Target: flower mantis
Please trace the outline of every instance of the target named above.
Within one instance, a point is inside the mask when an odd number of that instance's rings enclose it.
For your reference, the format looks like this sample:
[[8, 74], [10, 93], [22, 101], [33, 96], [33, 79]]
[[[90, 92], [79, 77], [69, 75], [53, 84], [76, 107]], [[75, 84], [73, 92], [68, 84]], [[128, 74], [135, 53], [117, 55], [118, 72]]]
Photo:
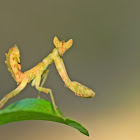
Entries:
[[26, 86], [27, 84], [28, 83], [32, 81], [31, 85], [36, 87], [35, 88], [39, 91], [38, 96], [39, 99], [40, 97], [40, 92], [43, 92], [47, 94], [49, 93], [51, 98], [54, 109], [57, 114], [59, 114], [56, 109], [57, 108], [54, 99], [53, 94], [51, 89], [43, 87], [44, 84], [47, 78], [48, 72], [49, 72], [48, 67], [48, 66], [54, 62], [57, 70], [60, 76], [64, 82], [66, 87], [70, 89], [77, 95], [81, 97], [94, 97], [95, 95], [94, 91], [93, 91], [87, 87], [75, 81], [71, 81], [67, 73], [65, 66], [61, 57], [72, 45], [73, 44], [73, 40], [71, 39], [68, 41], [67, 42], [63, 41], [59, 41], [57, 37], [54, 37], [53, 44], [54, 42], [55, 47], [49, 55], [45, 58], [44, 58], [42, 62], [41, 62], [31, 69], [27, 71], [23, 72], [21, 71], [20, 58], [20, 53], [18, 48], [16, 45], [10, 49], [9, 50], [8, 54], [6, 54], [6, 59], [5, 63], [7, 64], [8, 69], [17, 83], [18, 87], [3, 97], [0, 101], [0, 110], [8, 100], [13, 97], [20, 93]]

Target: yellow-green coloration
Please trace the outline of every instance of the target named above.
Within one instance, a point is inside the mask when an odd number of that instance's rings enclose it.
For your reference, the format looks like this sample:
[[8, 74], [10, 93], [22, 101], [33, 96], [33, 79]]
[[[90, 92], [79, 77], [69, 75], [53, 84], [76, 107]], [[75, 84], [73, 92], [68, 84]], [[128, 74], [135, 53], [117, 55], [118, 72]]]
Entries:
[[[18, 47], [16, 45], [10, 49], [9, 50], [8, 54], [6, 54], [6, 59], [5, 63], [7, 64], [8, 69], [19, 86], [14, 90], [3, 97], [0, 101], [0, 108], [4, 107], [3, 106], [8, 100], [16, 95], [22, 91], [28, 83], [32, 81], [32, 83], [31, 85], [37, 87], [35, 88], [39, 91], [38, 98], [40, 98], [40, 92], [43, 92], [47, 94], [50, 93], [54, 109], [63, 119], [64, 117], [62, 116], [57, 112], [55, 102], [53, 97], [52, 90], [48, 88], [43, 87], [44, 84], [48, 74], [48, 66], [52, 63], [54, 62], [57, 70], [58, 72], [65, 84], [65, 86], [72, 90], [75, 94], [81, 97], [93, 97], [96, 95], [95, 94], [92, 90], [85, 86], [77, 82], [73, 81], [72, 82], [68, 76], [65, 66], [61, 57], [72, 45], [73, 44], [73, 40], [71, 38], [70, 40], [66, 42], [62, 41], [59, 41], [57, 37], [54, 37], [54, 38], [53, 42], [56, 48], [53, 49], [52, 53], [50, 53], [47, 57], [43, 59], [44, 60], [31, 69], [23, 73], [22, 71], [21, 73], [20, 56], [20, 55]], [[42, 79], [42, 84], [41, 82]]]

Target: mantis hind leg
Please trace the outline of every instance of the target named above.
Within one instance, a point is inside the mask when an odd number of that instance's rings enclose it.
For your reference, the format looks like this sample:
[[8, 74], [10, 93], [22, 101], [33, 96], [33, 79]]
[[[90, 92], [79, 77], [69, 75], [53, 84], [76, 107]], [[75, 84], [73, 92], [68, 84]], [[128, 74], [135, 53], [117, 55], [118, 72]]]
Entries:
[[0, 110], [8, 100], [13, 97], [20, 93], [25, 87], [27, 85], [28, 79], [24, 79], [21, 83], [17, 88], [6, 95], [0, 100]]

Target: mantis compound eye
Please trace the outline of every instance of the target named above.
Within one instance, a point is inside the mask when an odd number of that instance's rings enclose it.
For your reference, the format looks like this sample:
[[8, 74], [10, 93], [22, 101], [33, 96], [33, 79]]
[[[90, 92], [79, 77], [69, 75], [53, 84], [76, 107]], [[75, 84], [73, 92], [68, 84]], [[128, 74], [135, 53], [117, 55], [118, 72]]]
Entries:
[[58, 44], [58, 42], [59, 41], [55, 40], [55, 44]]
[[68, 49], [72, 46], [73, 42], [73, 40], [71, 38], [68, 42], [67, 40], [66, 47], [66, 49]]
[[54, 37], [54, 38], [53, 42], [56, 48], [58, 47], [59, 43], [59, 41], [57, 37]]

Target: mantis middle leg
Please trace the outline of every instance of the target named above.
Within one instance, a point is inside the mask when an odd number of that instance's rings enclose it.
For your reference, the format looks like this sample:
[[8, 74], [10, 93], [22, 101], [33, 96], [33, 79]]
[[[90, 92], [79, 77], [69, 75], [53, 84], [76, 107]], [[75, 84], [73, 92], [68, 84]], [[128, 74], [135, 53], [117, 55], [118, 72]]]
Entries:
[[[40, 86], [41, 88], [44, 84], [47, 78], [49, 70], [47, 68], [42, 75], [41, 79], [43, 79], [41, 84]], [[39, 91], [38, 96], [39, 99], [40, 97], [40, 95], [41, 91]]]
[[0, 100], [0, 110], [8, 100], [13, 97], [20, 93], [25, 87], [27, 85], [28, 79], [24, 79], [21, 83], [17, 88], [6, 95]]
[[[54, 100], [53, 93], [52, 93], [52, 90], [48, 88], [44, 88], [44, 87], [40, 86], [40, 81], [41, 81], [41, 75], [39, 74], [36, 75], [36, 77], [35, 77], [35, 86], [37, 90], [40, 92], [43, 92], [47, 94], [50, 93], [50, 96], [52, 101], [53, 107], [55, 112], [57, 113], [57, 115], [58, 115], [64, 119], [64, 117], [57, 111], [57, 107]], [[43, 85], [44, 83], [43, 81], [45, 81], [46, 79], [45, 77], [42, 82], [41, 85]], [[46, 77], [46, 76], [45, 76]], [[44, 79], [45, 79], [45, 80]]]

